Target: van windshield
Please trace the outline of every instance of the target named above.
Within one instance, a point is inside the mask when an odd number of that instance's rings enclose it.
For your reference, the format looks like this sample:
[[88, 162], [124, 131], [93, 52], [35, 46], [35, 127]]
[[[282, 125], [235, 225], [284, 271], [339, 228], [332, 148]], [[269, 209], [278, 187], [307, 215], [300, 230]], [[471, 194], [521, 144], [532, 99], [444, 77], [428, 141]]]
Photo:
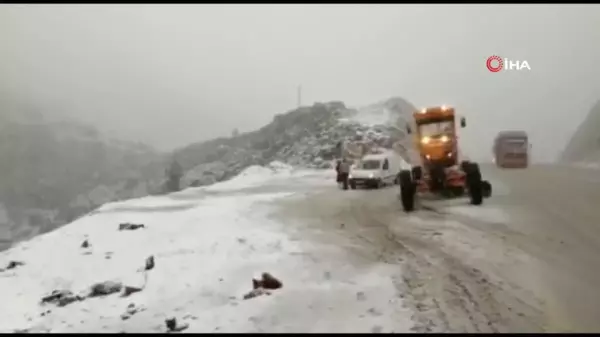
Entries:
[[360, 168], [366, 170], [374, 170], [379, 169], [380, 165], [380, 161], [376, 160], [366, 160], [361, 162]]

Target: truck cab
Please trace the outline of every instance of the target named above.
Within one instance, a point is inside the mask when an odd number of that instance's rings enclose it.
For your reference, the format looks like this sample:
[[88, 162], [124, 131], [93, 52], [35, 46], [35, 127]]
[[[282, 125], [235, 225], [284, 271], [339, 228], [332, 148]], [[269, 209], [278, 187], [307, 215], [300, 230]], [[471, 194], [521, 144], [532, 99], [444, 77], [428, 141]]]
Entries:
[[531, 147], [526, 131], [519, 131], [515, 130], [513, 131], [503, 131], [499, 132], [495, 139], [493, 151], [494, 153], [494, 161], [499, 168], [524, 168], [528, 167], [529, 161], [529, 151]]
[[[424, 166], [434, 166], [449, 167], [458, 164], [458, 151], [455, 110], [451, 107], [443, 106], [423, 109], [413, 114], [416, 126], [415, 141], [422, 162]], [[461, 117], [460, 122], [461, 127], [466, 126], [466, 120]], [[408, 132], [411, 133], [410, 127]]]

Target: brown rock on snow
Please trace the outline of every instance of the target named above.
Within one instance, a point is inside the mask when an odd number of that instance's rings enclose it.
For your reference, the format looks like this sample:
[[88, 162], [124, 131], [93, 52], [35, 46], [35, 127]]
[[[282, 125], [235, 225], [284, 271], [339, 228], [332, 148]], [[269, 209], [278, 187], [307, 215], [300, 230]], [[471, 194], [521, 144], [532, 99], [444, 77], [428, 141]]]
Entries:
[[165, 320], [165, 324], [168, 332], [176, 332], [184, 330], [188, 328], [190, 324], [185, 323], [181, 324], [178, 323], [176, 318], [173, 317]]
[[67, 290], [55, 290], [49, 295], [45, 296], [41, 299], [41, 303], [46, 304], [46, 303], [55, 304], [60, 307], [62, 307], [74, 302], [85, 299], [77, 295], [74, 295], [71, 291]]
[[155, 261], [154, 256], [150, 256], [146, 259], [145, 266], [144, 270], [149, 271], [147, 270], [152, 270], [155, 266]]
[[253, 286], [253, 290], [254, 289], [262, 288], [272, 290], [278, 289], [282, 287], [282, 282], [277, 279], [270, 274], [266, 272], [262, 274], [262, 278], [260, 280], [252, 279]]
[[16, 267], [25, 265], [25, 263], [20, 261], [9, 261], [9, 262], [6, 267], [5, 270], [10, 270], [16, 268]]
[[252, 279], [253, 290], [243, 296], [243, 299], [250, 299], [258, 296], [265, 295], [272, 295], [268, 290], [273, 290], [278, 289], [282, 287], [282, 282], [277, 279], [270, 274], [265, 272], [260, 280]]
[[263, 288], [273, 290], [278, 289], [282, 287], [282, 282], [277, 279], [270, 274], [266, 272], [262, 274], [262, 286]]
[[121, 297], [127, 297], [134, 293], [141, 292], [142, 290], [142, 288], [130, 286], [125, 286], [122, 294]]
[[104, 296], [119, 292], [122, 290], [123, 286], [120, 282], [110, 281], [103, 282], [97, 283], [91, 286], [90, 290], [89, 297], [93, 297]]
[[136, 230], [140, 228], [145, 228], [145, 225], [143, 224], [124, 223], [123, 223], [119, 224], [119, 231], [128, 230]]

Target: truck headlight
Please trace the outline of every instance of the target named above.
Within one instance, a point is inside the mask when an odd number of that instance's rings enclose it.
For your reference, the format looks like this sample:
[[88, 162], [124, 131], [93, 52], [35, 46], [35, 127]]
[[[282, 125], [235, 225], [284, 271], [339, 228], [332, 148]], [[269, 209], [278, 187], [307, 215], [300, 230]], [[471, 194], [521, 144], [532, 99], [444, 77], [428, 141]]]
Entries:
[[372, 174], [371, 172], [369, 175], [369, 178], [373, 178], [374, 176], [373, 172]]
[[350, 179], [352, 179], [353, 177], [350, 173], [348, 177]]
[[447, 143], [445, 142], [448, 142], [450, 140], [448, 136], [444, 135], [440, 138], [441, 142]]
[[430, 137], [426, 137], [428, 136], [424, 137], [421, 139], [421, 143], [423, 144], [427, 144], [431, 141]]

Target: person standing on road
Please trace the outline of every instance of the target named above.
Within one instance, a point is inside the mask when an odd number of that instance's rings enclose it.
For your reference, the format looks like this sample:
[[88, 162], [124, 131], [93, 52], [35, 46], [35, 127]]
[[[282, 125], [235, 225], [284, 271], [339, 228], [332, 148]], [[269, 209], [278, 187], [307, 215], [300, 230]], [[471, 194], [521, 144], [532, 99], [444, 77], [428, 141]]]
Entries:
[[337, 159], [339, 160], [336, 160], [336, 164], [335, 168], [336, 172], [336, 182], [338, 185], [342, 182], [341, 178], [340, 171], [341, 160]]
[[346, 190], [348, 189], [348, 178], [350, 170], [351, 163], [350, 162], [347, 158], [343, 158], [340, 164], [339, 169], [339, 173], [341, 181], [343, 184], [343, 189]]

